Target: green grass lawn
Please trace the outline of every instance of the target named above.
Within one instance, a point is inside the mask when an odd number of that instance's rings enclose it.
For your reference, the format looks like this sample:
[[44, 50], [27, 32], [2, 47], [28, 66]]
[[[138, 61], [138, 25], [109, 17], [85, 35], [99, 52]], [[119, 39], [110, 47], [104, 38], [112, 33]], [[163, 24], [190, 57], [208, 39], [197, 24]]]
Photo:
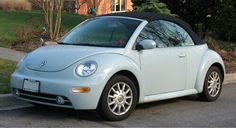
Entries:
[[11, 75], [14, 71], [16, 67], [16, 65], [17, 63], [13, 61], [2, 59], [0, 57], [0, 94], [5, 93], [9, 93], [10, 91], [10, 77]]
[[[23, 26], [34, 27], [38, 27], [38, 29], [40, 29], [44, 26], [43, 21], [44, 23], [44, 17], [41, 11], [4, 11], [0, 10], [0, 47], [9, 47], [12, 43], [16, 41], [16, 34], [17, 30], [21, 28]], [[83, 16], [75, 14], [62, 13], [62, 28], [66, 30], [69, 30], [89, 17], [86, 16]]]

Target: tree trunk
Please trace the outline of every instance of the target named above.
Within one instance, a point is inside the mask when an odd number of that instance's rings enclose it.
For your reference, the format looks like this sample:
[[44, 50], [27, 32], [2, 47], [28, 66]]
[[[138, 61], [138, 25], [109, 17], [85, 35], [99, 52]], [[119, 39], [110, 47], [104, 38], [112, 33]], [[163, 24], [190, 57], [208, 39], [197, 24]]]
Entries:
[[49, 27], [49, 4], [47, 0], [46, 2], [46, 8], [45, 19], [45, 23], [48, 30]]
[[49, 30], [50, 38], [53, 39], [53, 14], [55, 2], [54, 0], [50, 0], [50, 6], [49, 19]]
[[49, 16], [48, 11], [49, 13], [48, 9], [49, 11], [48, 2], [48, 1], [41, 0], [40, 3], [40, 7], [41, 5], [44, 15], [44, 19], [45, 25], [48, 30], [49, 27]]
[[[46, 28], [51, 40], [56, 41], [58, 38], [60, 33], [61, 25], [61, 18], [62, 10], [64, 2], [64, 0], [39, 0], [41, 3], [41, 7], [43, 11], [44, 15], [44, 19]], [[56, 18], [54, 21], [54, 10], [56, 13]]]
[[65, 0], [60, 0], [58, 5], [57, 8], [57, 15], [55, 25], [53, 37], [53, 40], [57, 40], [60, 32], [61, 24], [61, 14], [64, 1]]

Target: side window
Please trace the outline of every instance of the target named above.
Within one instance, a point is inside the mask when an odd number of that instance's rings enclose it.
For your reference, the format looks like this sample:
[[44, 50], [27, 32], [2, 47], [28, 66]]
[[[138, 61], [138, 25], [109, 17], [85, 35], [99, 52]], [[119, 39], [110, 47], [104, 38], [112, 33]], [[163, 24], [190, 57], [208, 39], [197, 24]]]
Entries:
[[157, 47], [162, 48], [167, 47], [186, 46], [190, 46], [195, 44], [190, 36], [183, 28], [176, 24], [171, 22], [162, 20], [157, 20], [159, 21], [155, 21], [148, 23], [142, 31], [137, 39], [137, 41], [141, 41], [146, 39], [150, 39], [153, 40], [157, 43]]
[[166, 43], [163, 42], [167, 42], [167, 38], [163, 37], [161, 31], [162, 31], [161, 28], [162, 30], [161, 26], [160, 21], [154, 21], [149, 23], [148, 23], [141, 32], [137, 39], [138, 43], [139, 42], [146, 39], [152, 40], [156, 42], [157, 43], [157, 47], [167, 47]]

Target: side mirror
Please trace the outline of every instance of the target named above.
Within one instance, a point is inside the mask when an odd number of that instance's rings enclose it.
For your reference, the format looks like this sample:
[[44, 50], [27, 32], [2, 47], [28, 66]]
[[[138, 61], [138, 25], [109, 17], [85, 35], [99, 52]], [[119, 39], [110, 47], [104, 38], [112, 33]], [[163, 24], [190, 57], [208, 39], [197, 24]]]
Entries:
[[137, 43], [136, 49], [139, 51], [142, 50], [148, 49], [152, 49], [156, 48], [156, 42], [152, 40], [144, 40], [142, 41]]

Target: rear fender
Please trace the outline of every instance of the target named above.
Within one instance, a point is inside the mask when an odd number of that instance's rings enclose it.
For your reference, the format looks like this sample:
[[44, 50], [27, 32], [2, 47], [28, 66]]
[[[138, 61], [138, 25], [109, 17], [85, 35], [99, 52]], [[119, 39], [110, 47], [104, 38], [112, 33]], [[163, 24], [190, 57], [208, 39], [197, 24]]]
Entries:
[[195, 85], [195, 89], [200, 93], [203, 91], [203, 87], [206, 74], [210, 67], [214, 64], [220, 64], [223, 70], [223, 76], [225, 73], [225, 68], [224, 63], [220, 55], [214, 51], [210, 50], [207, 50], [204, 54], [201, 60], [201, 62], [199, 68]]

